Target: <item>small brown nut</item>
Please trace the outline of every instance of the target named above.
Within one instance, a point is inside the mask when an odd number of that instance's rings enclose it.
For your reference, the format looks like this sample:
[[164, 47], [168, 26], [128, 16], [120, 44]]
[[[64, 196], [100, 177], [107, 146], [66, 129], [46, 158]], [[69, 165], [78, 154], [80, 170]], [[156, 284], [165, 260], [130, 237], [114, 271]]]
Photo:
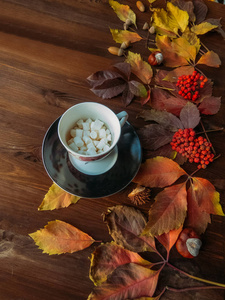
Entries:
[[156, 29], [155, 28], [153, 25], [149, 28], [149, 33], [151, 34], [155, 34]]
[[124, 54], [124, 50], [120, 48], [116, 47], [109, 47], [108, 50], [111, 54], [119, 56], [122, 56]]
[[129, 47], [130, 45], [130, 41], [126, 41], [122, 43], [120, 47], [121, 49], [125, 49]]
[[137, 8], [142, 12], [146, 11], [145, 10], [145, 7], [143, 3], [141, 1], [137, 1], [136, 4]]
[[144, 30], [148, 30], [149, 28], [149, 24], [146, 22], [145, 22], [142, 29]]

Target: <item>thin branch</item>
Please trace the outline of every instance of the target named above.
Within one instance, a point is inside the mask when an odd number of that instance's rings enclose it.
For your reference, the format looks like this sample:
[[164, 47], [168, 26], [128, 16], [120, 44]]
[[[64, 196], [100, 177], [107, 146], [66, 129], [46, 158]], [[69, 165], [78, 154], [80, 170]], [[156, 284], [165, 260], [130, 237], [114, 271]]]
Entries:
[[184, 292], [197, 290], [210, 289], [221, 289], [221, 287], [217, 286], [201, 286], [191, 287], [178, 289], [167, 286], [166, 285], [166, 289], [170, 291], [177, 292]]
[[[206, 137], [207, 141], [211, 144], [210, 140], [208, 136], [204, 126], [201, 120], [200, 123], [203, 129], [203, 131]], [[213, 145], [211, 148], [214, 154], [215, 156], [216, 154], [216, 152], [214, 148], [213, 149]]]

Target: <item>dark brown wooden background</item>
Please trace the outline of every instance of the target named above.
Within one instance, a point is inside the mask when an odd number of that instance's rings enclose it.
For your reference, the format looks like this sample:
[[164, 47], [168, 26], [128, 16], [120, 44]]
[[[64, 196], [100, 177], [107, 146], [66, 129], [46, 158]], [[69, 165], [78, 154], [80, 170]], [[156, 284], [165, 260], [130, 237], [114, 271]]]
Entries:
[[[0, 0], [0, 7], [0, 179], [0, 300], [86, 300], [94, 285], [88, 278], [90, 255], [96, 244], [85, 250], [71, 254], [49, 256], [37, 248], [28, 234], [44, 227], [49, 221], [57, 219], [67, 222], [90, 234], [94, 239], [106, 242], [111, 240], [101, 215], [108, 207], [118, 204], [131, 204], [127, 196], [133, 185], [115, 195], [104, 199], [82, 199], [75, 205], [55, 211], [38, 212], [38, 207], [52, 183], [45, 171], [41, 158], [41, 147], [44, 135], [51, 123], [72, 105], [84, 101], [96, 101], [105, 104], [117, 113], [124, 108], [119, 98], [105, 101], [95, 96], [89, 89], [86, 79], [91, 73], [108, 68], [111, 64], [123, 60], [108, 53], [107, 48], [115, 45], [108, 28], [122, 28], [122, 24], [109, 6], [108, 1], [68, 0]], [[225, 219], [217, 216], [212, 218], [212, 223], [208, 228], [203, 238], [203, 246], [199, 257], [191, 261], [183, 259], [173, 249], [171, 260], [174, 264], [191, 273], [209, 279], [225, 283], [224, 269], [225, 245]], [[222, 106], [219, 114], [208, 118], [210, 122], [218, 126], [224, 126], [225, 106], [224, 84], [225, 80], [225, 41], [216, 33], [209, 33], [202, 40], [211, 49], [218, 53], [222, 61], [222, 67], [218, 69], [210, 68], [202, 68], [207, 76], [213, 79], [215, 84], [214, 96], [222, 96]], [[225, 137], [223, 131], [210, 136], [217, 153], [221, 153], [222, 157], [216, 161], [205, 171], [199, 171], [198, 176], [209, 179], [221, 194], [221, 203], [225, 211]], [[211, 299], [220, 300], [224, 299], [224, 292], [216, 289], [206, 291], [174, 294], [170, 292], [165, 293], [162, 299]], [[196, 285], [196, 283], [169, 271], [161, 281], [172, 286], [180, 286]], [[143, 126], [145, 122], [135, 117], [142, 107], [138, 101], [134, 101], [127, 109], [130, 123], [136, 128]], [[225, 5], [208, 2], [209, 17], [222, 18], [222, 23], [225, 29]], [[142, 14], [136, 10], [135, 1], [123, 1], [136, 12], [140, 28], [149, 18], [149, 13]], [[149, 54], [144, 41], [134, 46], [132, 51], [140, 51], [146, 60]], [[139, 209], [147, 212], [150, 205], [145, 205]]]

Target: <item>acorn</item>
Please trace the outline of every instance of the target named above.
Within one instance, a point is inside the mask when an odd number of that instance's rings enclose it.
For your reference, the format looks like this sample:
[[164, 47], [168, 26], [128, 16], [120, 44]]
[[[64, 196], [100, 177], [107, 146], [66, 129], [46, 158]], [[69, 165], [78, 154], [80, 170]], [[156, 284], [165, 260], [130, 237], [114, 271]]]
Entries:
[[143, 186], [139, 185], [138, 184], [134, 190], [133, 188], [133, 190], [128, 196], [132, 203], [134, 203], [136, 205], [140, 205], [144, 204], [150, 200], [150, 188]]
[[134, 23], [129, 19], [126, 19], [125, 23], [123, 24], [124, 30], [127, 30], [129, 27], [130, 26]]
[[149, 64], [154, 66], [156, 65], [160, 65], [163, 61], [163, 56], [161, 52], [160, 51], [157, 51], [153, 52], [149, 55], [148, 60]]
[[149, 24], [146, 22], [145, 22], [142, 29], [145, 30], [149, 30]]
[[156, 31], [155, 26], [152, 25], [149, 29], [149, 33], [151, 34], [155, 34]]
[[122, 43], [120, 47], [122, 49], [127, 49], [130, 45], [131, 44], [130, 41], [126, 41]]
[[119, 56], [122, 56], [124, 54], [124, 50], [122, 48], [114, 47], [109, 47], [108, 50], [111, 54]]
[[143, 3], [141, 1], [137, 1], [136, 4], [136, 5], [139, 10], [139, 11], [144, 12], [145, 11], [145, 7]]

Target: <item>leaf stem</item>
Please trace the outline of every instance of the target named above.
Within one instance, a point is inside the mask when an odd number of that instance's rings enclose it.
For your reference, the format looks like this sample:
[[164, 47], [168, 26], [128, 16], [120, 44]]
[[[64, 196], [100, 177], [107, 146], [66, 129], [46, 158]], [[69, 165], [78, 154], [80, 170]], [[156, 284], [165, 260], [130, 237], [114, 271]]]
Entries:
[[[201, 120], [200, 123], [202, 127], [204, 133], [209, 143], [211, 143], [206, 131], [204, 126]], [[211, 148], [214, 154], [215, 156], [216, 154], [216, 152], [214, 148], [213, 149], [213, 145]]]
[[223, 289], [225, 289], [225, 284], [220, 283], [204, 279], [201, 278], [196, 276], [191, 275], [180, 269], [174, 266], [168, 262], [167, 261], [167, 265], [173, 269], [181, 273], [182, 274], [186, 275], [188, 277], [196, 280], [202, 282], [206, 283], [219, 287]]
[[208, 133], [212, 132], [223, 131], [224, 129], [222, 126], [221, 128], [209, 130], [207, 130], [200, 132], [195, 133], [197, 134]]
[[201, 286], [191, 287], [179, 289], [174, 288], [167, 286], [166, 285], [166, 289], [170, 291], [177, 292], [183, 292], [196, 290], [209, 289], [221, 289], [221, 287], [217, 286]]

